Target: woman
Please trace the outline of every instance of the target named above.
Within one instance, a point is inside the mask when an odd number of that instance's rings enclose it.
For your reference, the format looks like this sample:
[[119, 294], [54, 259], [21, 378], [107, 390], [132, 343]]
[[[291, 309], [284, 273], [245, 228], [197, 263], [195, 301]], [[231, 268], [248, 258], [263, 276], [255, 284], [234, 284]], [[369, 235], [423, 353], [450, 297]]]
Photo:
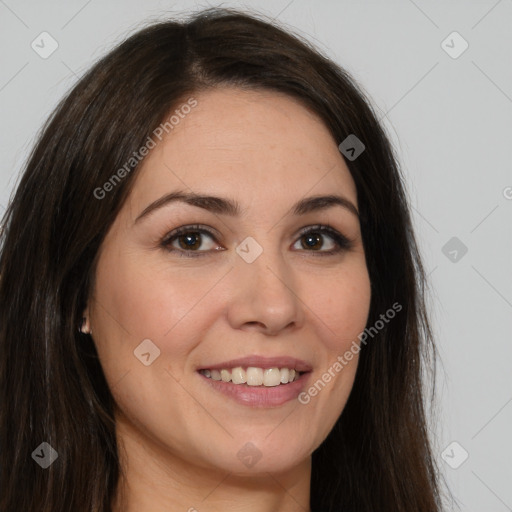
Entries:
[[209, 9], [182, 23], [163, 21], [128, 38], [92, 68], [60, 104], [43, 131], [5, 215], [0, 265], [1, 435], [0, 511], [77, 511], [249, 510], [267, 511], [440, 511], [439, 479], [427, 434], [421, 377], [435, 353], [423, 295], [425, 277], [412, 230], [407, 200], [391, 145], [365, 97], [346, 73], [302, 40], [261, 19], [230, 10]]

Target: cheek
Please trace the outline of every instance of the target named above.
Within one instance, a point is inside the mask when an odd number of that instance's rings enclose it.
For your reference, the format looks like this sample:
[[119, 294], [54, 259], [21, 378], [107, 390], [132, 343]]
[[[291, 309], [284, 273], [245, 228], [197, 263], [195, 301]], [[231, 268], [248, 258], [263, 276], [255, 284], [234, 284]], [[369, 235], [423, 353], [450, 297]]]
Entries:
[[328, 351], [343, 352], [351, 345], [352, 341], [358, 341], [357, 337], [365, 328], [369, 313], [371, 294], [371, 288], [368, 273], [365, 265], [358, 265], [332, 276], [317, 287], [307, 302], [308, 306], [318, 318], [318, 324], [322, 330], [322, 338]]
[[[320, 361], [315, 377], [309, 382], [309, 386], [299, 398], [299, 402], [308, 410], [308, 421], [318, 426], [316, 437], [318, 444], [325, 438], [341, 413], [349, 397], [354, 381], [358, 363], [360, 342], [358, 336], [365, 328], [369, 312], [371, 296], [371, 286], [366, 266], [358, 262], [324, 281], [321, 279], [316, 281], [318, 285], [315, 292], [307, 302], [308, 308], [313, 312], [310, 316], [312, 325], [316, 326], [316, 338], [321, 340]], [[319, 286], [323, 282], [324, 286]]]
[[116, 261], [112, 259], [107, 259], [98, 267], [97, 280], [98, 285], [97, 298], [103, 309], [115, 319], [118, 328], [124, 329], [134, 338], [149, 337], [162, 338], [185, 313], [189, 304], [194, 298], [195, 293], [179, 275], [170, 274], [167, 268], [158, 268], [139, 258], [124, 255]]
[[155, 366], [170, 365], [182, 370], [183, 364], [171, 364], [185, 357], [195, 345], [217, 311], [208, 294], [212, 287], [219, 279], [216, 273], [201, 273], [200, 279], [196, 270], [176, 270], [164, 262], [152, 263], [147, 256], [124, 255], [118, 258], [106, 258], [98, 265], [96, 282], [97, 288], [93, 302], [95, 306], [91, 320], [95, 339], [105, 362], [116, 375], [120, 374], [128, 368], [138, 373], [145, 368], [134, 356], [142, 342], [149, 339], [155, 346], [154, 353], [158, 355]]

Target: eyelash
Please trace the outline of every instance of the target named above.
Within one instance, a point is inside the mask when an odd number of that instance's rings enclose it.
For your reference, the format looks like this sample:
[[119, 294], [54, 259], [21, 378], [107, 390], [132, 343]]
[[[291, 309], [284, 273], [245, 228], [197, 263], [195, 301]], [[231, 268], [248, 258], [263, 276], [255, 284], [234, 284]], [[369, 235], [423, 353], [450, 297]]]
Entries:
[[[311, 252], [318, 256], [331, 256], [352, 249], [354, 245], [354, 241], [349, 239], [340, 233], [328, 224], [319, 224], [301, 229], [299, 233], [298, 240], [309, 233], [320, 234], [326, 234], [332, 238], [338, 247], [327, 251], [303, 250], [306, 252]], [[203, 251], [193, 250], [187, 250], [171, 247], [171, 243], [183, 235], [191, 233], [198, 234], [206, 234], [216, 241], [214, 233], [200, 225], [190, 225], [178, 228], [167, 234], [161, 242], [160, 246], [169, 252], [178, 252], [180, 257], [201, 257], [209, 254], [211, 251], [207, 250]]]

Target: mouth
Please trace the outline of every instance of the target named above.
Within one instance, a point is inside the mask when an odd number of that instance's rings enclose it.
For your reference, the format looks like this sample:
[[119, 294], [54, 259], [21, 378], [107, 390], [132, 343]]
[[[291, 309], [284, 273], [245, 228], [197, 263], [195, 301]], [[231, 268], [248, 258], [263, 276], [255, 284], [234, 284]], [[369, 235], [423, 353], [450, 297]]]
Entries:
[[282, 405], [291, 400], [296, 399], [306, 385], [309, 375], [312, 371], [312, 366], [305, 362], [291, 357], [265, 358], [257, 356], [252, 356], [246, 358], [234, 360], [197, 369], [197, 372], [205, 383], [209, 385], [214, 391], [219, 392], [243, 405], [257, 407], [273, 407]]

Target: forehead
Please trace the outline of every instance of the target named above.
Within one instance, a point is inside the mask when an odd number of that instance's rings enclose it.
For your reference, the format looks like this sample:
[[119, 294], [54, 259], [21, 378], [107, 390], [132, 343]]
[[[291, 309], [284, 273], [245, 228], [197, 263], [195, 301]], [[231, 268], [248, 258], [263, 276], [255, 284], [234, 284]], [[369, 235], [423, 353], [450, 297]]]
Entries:
[[157, 191], [164, 193], [173, 188], [188, 188], [195, 192], [215, 193], [249, 199], [259, 196], [282, 198], [302, 196], [308, 193], [324, 193], [341, 192], [356, 204], [356, 188], [349, 171], [333, 137], [321, 119], [297, 100], [284, 94], [271, 91], [248, 91], [231, 88], [211, 90], [193, 95], [198, 104], [180, 116], [178, 121], [143, 161], [133, 191], [133, 200], [137, 202], [155, 198]]

